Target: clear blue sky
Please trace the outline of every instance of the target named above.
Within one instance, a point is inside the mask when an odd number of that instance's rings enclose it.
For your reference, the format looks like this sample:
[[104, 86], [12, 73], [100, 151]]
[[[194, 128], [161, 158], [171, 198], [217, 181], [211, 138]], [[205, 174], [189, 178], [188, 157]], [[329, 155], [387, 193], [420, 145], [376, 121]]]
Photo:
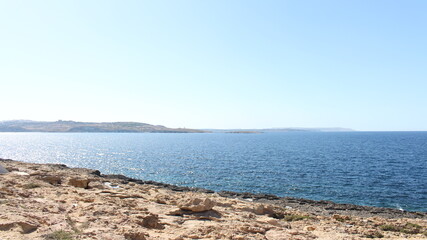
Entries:
[[350, 1], [284, 1], [213, 0], [207, 1], [46, 1], [0, 0], [0, 120], [17, 119], [99, 121], [137, 121], [174, 127], [201, 128], [335, 127], [347, 127], [359, 130], [427, 130], [427, 1], [358, 0]]

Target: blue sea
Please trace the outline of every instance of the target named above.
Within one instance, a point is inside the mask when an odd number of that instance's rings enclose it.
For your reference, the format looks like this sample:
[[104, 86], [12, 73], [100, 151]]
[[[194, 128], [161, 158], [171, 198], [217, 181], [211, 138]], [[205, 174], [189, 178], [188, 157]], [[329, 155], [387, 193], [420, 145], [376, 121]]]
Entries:
[[284, 132], [280, 133], [245, 134], [215, 133], [186, 134], [168, 133], [0, 133], [0, 157], [36, 163], [61, 163], [73, 167], [81, 167], [97, 169], [106, 174], [122, 174], [135, 178], [150, 180], [185, 186], [201, 187], [218, 191], [223, 190], [272, 194], [318, 200], [330, 200], [335, 202], [395, 208], [413, 211], [427, 211], [427, 132]]

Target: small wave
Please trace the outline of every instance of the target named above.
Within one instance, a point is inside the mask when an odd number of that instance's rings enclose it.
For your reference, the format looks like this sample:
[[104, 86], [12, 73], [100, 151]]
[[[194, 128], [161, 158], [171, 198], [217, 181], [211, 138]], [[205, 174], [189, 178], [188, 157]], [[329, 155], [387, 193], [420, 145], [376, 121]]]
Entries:
[[403, 212], [404, 211], [406, 210], [402, 208], [399, 204], [395, 204], [395, 207], [399, 210]]

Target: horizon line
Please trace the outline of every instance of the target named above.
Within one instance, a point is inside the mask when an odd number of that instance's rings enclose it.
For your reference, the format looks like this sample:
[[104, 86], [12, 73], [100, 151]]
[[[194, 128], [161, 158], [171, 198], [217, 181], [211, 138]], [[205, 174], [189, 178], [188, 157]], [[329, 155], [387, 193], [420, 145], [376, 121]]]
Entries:
[[[295, 130], [331, 130], [335, 129], [339, 131], [332, 132], [426, 132], [427, 130], [364, 130], [356, 129], [348, 127], [265, 127], [237, 128], [220, 128], [204, 127], [200, 128], [176, 127], [170, 127], [173, 128], [189, 129], [202, 130], [214, 130], [218, 131], [237, 130], [241, 131], [248, 130], [282, 130], [286, 129]], [[126, 122], [141, 123], [147, 124], [155, 126], [166, 126], [162, 124], [154, 124], [138, 121], [92, 121], [70, 120], [64, 120], [60, 119], [52, 121], [53, 120], [41, 120], [19, 119], [12, 119], [10, 120], [0, 120], [0, 123], [5, 122], [19, 121], [40, 122], [73, 122], [96, 123], [122, 123]]]

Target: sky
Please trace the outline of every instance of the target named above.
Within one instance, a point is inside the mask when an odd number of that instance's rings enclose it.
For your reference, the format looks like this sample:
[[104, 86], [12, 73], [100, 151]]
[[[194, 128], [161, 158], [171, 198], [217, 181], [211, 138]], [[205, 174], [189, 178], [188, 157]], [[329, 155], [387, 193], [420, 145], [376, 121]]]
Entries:
[[65, 120], [105, 122], [110, 121], [133, 121], [164, 125], [169, 127], [212, 128], [336, 127], [343, 127], [369, 131], [406, 131], [427, 130], [427, 1], [421, 0], [347, 0], [315, 0], [271, 1], [233, 0], [109, 1], [105, 0], [83, 1], [42, 1], [0, 0], [0, 120], [25, 119], [48, 121]]

